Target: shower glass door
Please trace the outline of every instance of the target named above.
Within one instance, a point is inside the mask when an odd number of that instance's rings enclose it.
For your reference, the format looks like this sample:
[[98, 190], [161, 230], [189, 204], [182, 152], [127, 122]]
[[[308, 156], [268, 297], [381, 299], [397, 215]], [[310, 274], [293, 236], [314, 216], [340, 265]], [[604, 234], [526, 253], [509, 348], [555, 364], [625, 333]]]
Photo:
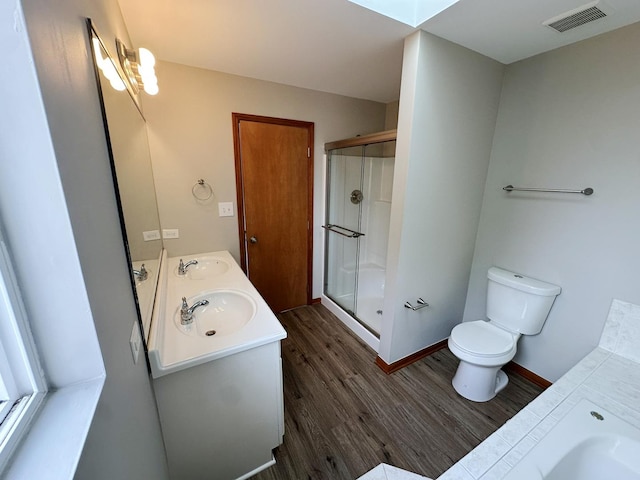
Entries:
[[386, 260], [390, 223], [393, 177], [395, 158], [395, 130], [358, 138], [344, 140], [327, 144], [327, 167], [325, 237], [325, 261], [324, 294], [344, 312], [356, 320], [375, 337], [379, 337], [382, 328], [384, 291], [386, 275]]
[[325, 294], [350, 315], [355, 316], [357, 311], [357, 304], [359, 257], [361, 239], [363, 174], [364, 164], [364, 146], [357, 146], [329, 151], [327, 161], [327, 189], [326, 220], [324, 227], [326, 231], [325, 254]]

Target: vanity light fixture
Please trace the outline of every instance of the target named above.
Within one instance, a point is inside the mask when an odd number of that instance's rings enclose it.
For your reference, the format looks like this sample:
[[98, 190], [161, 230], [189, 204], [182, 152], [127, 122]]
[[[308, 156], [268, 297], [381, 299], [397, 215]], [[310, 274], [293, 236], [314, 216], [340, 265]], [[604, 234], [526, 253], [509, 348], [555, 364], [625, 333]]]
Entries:
[[126, 87], [124, 82], [118, 73], [115, 66], [109, 57], [103, 57], [102, 52], [102, 48], [100, 42], [97, 38], [93, 38], [93, 44], [96, 61], [98, 66], [113, 88], [118, 91], [124, 91]]
[[120, 63], [133, 89], [136, 93], [142, 88], [148, 95], [156, 95], [159, 90], [157, 80], [155, 73], [155, 57], [147, 48], [139, 48], [137, 52], [135, 50], [129, 49], [118, 39], [116, 39], [116, 45]]

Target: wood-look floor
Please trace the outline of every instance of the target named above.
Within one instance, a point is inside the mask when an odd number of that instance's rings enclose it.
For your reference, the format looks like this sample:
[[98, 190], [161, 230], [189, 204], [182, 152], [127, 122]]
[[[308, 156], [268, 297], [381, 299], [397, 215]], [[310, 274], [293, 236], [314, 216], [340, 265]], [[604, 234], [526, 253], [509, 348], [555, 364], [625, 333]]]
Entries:
[[382, 462], [433, 478], [437, 477], [515, 414], [540, 393], [541, 389], [521, 377], [511, 374], [508, 386], [494, 400], [484, 403], [471, 402], [459, 396], [450, 384], [458, 361], [446, 348], [391, 375], [387, 375], [374, 364], [375, 353], [355, 336], [323, 306], [314, 304], [277, 315], [289, 334], [282, 344], [285, 405], [285, 442], [274, 452], [277, 464], [252, 477], [256, 480], [327, 479], [355, 479]]

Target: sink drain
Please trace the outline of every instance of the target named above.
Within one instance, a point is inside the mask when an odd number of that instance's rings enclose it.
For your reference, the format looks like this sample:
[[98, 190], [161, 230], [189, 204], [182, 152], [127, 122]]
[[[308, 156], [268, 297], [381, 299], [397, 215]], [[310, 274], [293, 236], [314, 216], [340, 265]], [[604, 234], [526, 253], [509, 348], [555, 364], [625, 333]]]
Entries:
[[205, 333], [206, 336], [212, 336], [216, 334], [216, 331], [214, 330], [210, 330]]

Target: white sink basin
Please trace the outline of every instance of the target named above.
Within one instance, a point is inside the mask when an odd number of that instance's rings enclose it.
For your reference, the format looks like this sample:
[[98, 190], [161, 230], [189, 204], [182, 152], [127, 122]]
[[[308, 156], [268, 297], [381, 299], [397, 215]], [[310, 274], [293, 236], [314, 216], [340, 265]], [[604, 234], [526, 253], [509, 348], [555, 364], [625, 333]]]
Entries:
[[[175, 275], [181, 277], [193, 280], [202, 280], [218, 276], [223, 274], [229, 270], [229, 265], [226, 260], [216, 257], [206, 256], [196, 258], [198, 263], [189, 266], [185, 275], [179, 275], [177, 268], [174, 270]], [[185, 263], [189, 263], [186, 260]]]
[[174, 321], [180, 331], [190, 336], [214, 338], [231, 334], [241, 329], [254, 318], [256, 311], [256, 303], [251, 297], [242, 291], [234, 290], [216, 290], [188, 298], [186, 303], [190, 306], [199, 301], [208, 300], [208, 304], [195, 309], [193, 313], [193, 321], [185, 326], [181, 322], [180, 305], [176, 310]]

